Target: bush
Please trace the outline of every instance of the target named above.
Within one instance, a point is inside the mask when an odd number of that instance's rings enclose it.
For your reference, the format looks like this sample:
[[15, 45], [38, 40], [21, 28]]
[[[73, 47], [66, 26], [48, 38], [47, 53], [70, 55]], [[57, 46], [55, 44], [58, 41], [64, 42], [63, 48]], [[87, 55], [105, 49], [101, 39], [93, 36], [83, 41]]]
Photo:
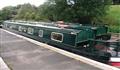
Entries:
[[109, 26], [109, 32], [118, 33], [120, 33], [120, 27], [118, 26]]
[[107, 15], [102, 18], [102, 22], [107, 24], [109, 27], [109, 31], [112, 32], [116, 33], [120, 33], [120, 5], [112, 5], [110, 8], [109, 12], [108, 10], [108, 15]]

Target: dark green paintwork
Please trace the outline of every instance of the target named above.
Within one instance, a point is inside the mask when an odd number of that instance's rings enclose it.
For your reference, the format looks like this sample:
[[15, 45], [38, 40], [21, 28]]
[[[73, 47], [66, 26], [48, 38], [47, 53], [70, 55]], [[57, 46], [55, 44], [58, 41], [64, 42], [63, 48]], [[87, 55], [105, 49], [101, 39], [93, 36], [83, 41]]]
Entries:
[[[85, 28], [84, 26], [82, 27], [79, 26], [75, 28], [60, 28], [56, 26], [57, 27], [53, 26], [55, 27], [51, 26], [45, 26], [41, 25], [37, 26], [39, 25], [27, 24], [20, 23], [10, 22], [4, 22], [4, 27], [10, 30], [15, 30], [12, 32], [17, 31], [16, 33], [18, 33], [19, 35], [19, 33], [25, 36], [29, 37], [38, 41], [40, 41], [45, 42], [49, 44], [49, 43], [53, 45], [56, 45], [62, 48], [68, 49], [69, 47], [69, 51], [77, 51], [75, 52], [82, 54], [80, 55], [86, 56], [92, 58], [101, 59], [101, 62], [106, 62], [108, 61], [110, 56], [109, 56], [106, 54], [100, 54], [98, 53], [103, 53], [101, 52], [103, 51], [97, 51], [94, 46], [93, 42], [94, 41], [90, 40], [95, 38], [94, 32], [91, 28], [91, 27], [86, 26]], [[63, 40], [63, 42], [61, 42], [55, 41], [51, 39], [51, 33], [53, 32], [62, 33], [64, 35]], [[34, 29], [34, 33], [33, 34], [29, 34], [28, 35], [27, 30], [26, 31], [25, 33], [23, 29], [22, 32], [18, 31], [19, 26], [26, 27], [24, 28], [28, 29], [30, 27]], [[42, 39], [41, 36], [40, 38], [38, 34], [39, 30], [43, 30], [44, 32], [43, 31], [43, 35]], [[15, 25], [15, 27], [13, 28], [10, 27], [12, 26]], [[6, 25], [7, 23], [7, 27], [5, 27]], [[104, 53], [105, 53], [107, 52], [103, 52]], [[99, 33], [99, 30], [98, 31]]]
[[96, 36], [98, 36], [103, 35], [107, 33], [108, 29], [106, 26], [89, 26], [91, 25], [87, 26], [82, 26], [79, 24], [74, 24], [76, 25], [71, 25], [70, 28], [77, 29], [78, 30], [82, 30], [80, 29], [85, 30], [93, 31], [96, 30]]
[[[28, 24], [24, 24], [12, 23], [5, 22], [3, 23], [8, 25], [8, 28], [10, 28], [10, 26], [16, 25], [15, 26], [17, 27], [15, 28], [11, 28], [13, 29], [18, 30], [19, 26], [25, 27], [27, 30], [29, 26], [30, 27], [34, 29], [34, 34], [32, 35], [37, 36], [38, 36], [38, 32], [39, 30], [43, 30], [44, 32], [43, 33], [43, 37], [41, 37], [51, 41], [54, 41], [52, 40], [51, 39], [51, 32], [53, 32], [62, 33], [63, 35], [63, 42], [61, 43], [75, 47], [77, 47], [77, 44], [81, 42], [87, 41], [93, 38], [93, 34], [92, 31], [88, 30], [89, 29], [85, 30], [80, 29], [82, 30], [78, 29], [80, 30], [70, 29], [60, 28], [56, 27], [48, 26], [43, 27], [45, 26], [38, 26], [31, 24], [32, 25]], [[26, 33], [28, 32], [24, 32], [24, 30], [22, 32]]]

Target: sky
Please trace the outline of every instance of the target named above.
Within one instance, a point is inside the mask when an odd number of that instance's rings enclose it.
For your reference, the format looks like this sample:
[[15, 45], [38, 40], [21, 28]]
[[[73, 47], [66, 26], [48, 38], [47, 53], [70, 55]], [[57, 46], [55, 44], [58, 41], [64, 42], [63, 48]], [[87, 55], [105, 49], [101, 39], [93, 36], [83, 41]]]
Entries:
[[38, 6], [44, 3], [46, 0], [0, 0], [0, 9], [1, 9], [6, 6], [17, 6], [19, 4], [29, 3], [33, 5]]

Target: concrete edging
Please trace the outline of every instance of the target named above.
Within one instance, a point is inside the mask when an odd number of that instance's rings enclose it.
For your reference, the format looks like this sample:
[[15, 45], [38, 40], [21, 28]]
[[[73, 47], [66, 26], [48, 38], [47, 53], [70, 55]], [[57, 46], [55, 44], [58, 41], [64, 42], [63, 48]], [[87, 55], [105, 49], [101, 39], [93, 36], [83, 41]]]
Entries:
[[35, 44], [46, 48], [52, 50], [61, 54], [69, 57], [80, 61], [93, 66], [104, 70], [120, 70], [120, 69], [109, 65], [98, 62], [85, 57], [72, 53], [61, 49], [59, 49], [55, 47], [45, 44], [35, 40], [22, 36], [11, 32], [6, 30], [2, 30], [4, 31], [11, 34], [23, 39], [24, 39], [30, 42]]
[[7, 65], [0, 56], [0, 70], [10, 70], [10, 69]]

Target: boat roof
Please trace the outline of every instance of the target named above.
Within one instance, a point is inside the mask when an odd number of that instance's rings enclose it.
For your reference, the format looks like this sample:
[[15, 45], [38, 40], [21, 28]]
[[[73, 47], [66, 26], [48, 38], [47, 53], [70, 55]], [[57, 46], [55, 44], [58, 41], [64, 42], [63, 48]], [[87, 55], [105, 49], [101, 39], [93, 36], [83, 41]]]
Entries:
[[[40, 27], [53, 29], [61, 30], [70, 31], [68, 32], [80, 33], [78, 32], [83, 31], [81, 30], [72, 29], [62, 28], [58, 27], [54, 25], [52, 26], [44, 25], [44, 23], [43, 24], [32, 24], [24, 22], [20, 23], [21, 22], [17, 22], [5, 21], [7, 23], [17, 24], [30, 26]], [[45, 23], [46, 24], [54, 24], [52, 23]]]

